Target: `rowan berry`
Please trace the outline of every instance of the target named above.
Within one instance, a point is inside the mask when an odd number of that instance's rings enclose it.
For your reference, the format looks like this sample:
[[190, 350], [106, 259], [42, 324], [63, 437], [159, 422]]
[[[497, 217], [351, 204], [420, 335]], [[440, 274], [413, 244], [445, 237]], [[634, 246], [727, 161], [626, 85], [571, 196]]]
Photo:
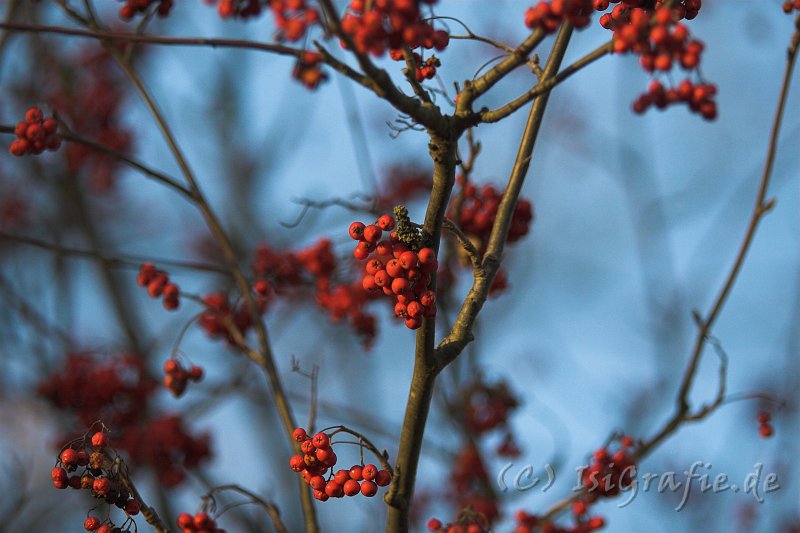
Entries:
[[195, 514], [192, 520], [192, 524], [196, 530], [200, 530], [207, 529], [211, 530], [215, 528], [216, 524], [215, 520], [211, 518], [208, 514], [203, 512], [200, 512]]
[[106, 477], [100, 477], [95, 479], [92, 486], [94, 492], [100, 495], [104, 495], [108, 494], [111, 489], [112, 484], [110, 480]]
[[102, 524], [97, 530], [97, 533], [115, 533], [113, 529], [110, 525], [106, 524]]
[[391, 473], [387, 470], [381, 470], [376, 473], [375, 480], [376, 484], [380, 487], [387, 486], [391, 483], [392, 477]]
[[297, 428], [293, 431], [292, 435], [293, 439], [297, 442], [301, 442], [305, 441], [308, 437], [306, 432], [304, 428]]
[[349, 471], [344, 469], [339, 469], [334, 475], [334, 480], [340, 485], [344, 486], [347, 481], [350, 480]]
[[77, 466], [78, 458], [78, 454], [76, 450], [69, 448], [62, 452], [60, 457], [63, 464], [68, 467], [72, 467]]
[[363, 474], [363, 467], [359, 465], [353, 465], [349, 471], [349, 475], [351, 479], [356, 481], [360, 481], [364, 479]]
[[91, 437], [91, 442], [93, 446], [102, 448], [108, 446], [108, 440], [107, 436], [104, 432], [100, 431], [93, 434], [92, 439]]
[[378, 487], [376, 483], [370, 480], [366, 480], [361, 483], [360, 489], [361, 493], [365, 496], [370, 497], [374, 496], [377, 492]]
[[369, 244], [365, 241], [360, 241], [354, 250], [354, 257], [359, 260], [363, 260], [367, 258], [372, 250], [371, 249]]
[[330, 443], [329, 437], [325, 432], [320, 432], [313, 436], [312, 442], [314, 447], [318, 448], [327, 448]]
[[395, 224], [395, 220], [391, 215], [387, 214], [383, 214], [377, 220], [376, 224], [381, 230], [386, 231], [390, 231], [394, 228]]
[[347, 479], [342, 485], [343, 491], [346, 496], [355, 496], [360, 492], [361, 488], [359, 482], [355, 480], [351, 479]]
[[763, 438], [768, 438], [772, 436], [774, 432], [772, 425], [768, 423], [764, 423], [759, 426], [758, 433]]
[[325, 484], [324, 491], [329, 497], [333, 497], [337, 498], [342, 497], [344, 493], [341, 485], [334, 480], [330, 480]]
[[372, 224], [365, 227], [363, 231], [363, 239], [370, 243], [375, 244], [379, 242], [382, 235], [382, 230], [377, 226]]
[[364, 466], [362, 470], [362, 475], [364, 480], [370, 481], [376, 478], [378, 470], [375, 465], [370, 463]]
[[365, 225], [360, 222], [353, 222], [349, 228], [349, 236], [355, 240], [363, 240], [363, 234], [365, 229]]
[[97, 517], [90, 516], [85, 519], [83, 526], [85, 530], [90, 531], [96, 531], [100, 527], [101, 523]]
[[183, 529], [193, 529], [194, 527], [193, 517], [189, 513], [183, 512], [178, 515], [176, 522], [178, 526]]
[[125, 504], [123, 509], [125, 513], [131, 516], [137, 515], [141, 509], [140, 503], [136, 500], [130, 499]]

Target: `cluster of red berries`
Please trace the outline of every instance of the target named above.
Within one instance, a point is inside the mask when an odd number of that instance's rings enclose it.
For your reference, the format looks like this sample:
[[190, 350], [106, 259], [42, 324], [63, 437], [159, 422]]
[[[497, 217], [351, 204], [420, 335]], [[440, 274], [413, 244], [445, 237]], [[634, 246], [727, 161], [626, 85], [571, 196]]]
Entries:
[[185, 512], [179, 514], [176, 522], [183, 532], [180, 533], [225, 533], [225, 530], [218, 527], [215, 519], [205, 512], [199, 512], [193, 515]]
[[465, 408], [465, 422], [470, 431], [476, 435], [480, 435], [499, 426], [506, 425], [513, 411], [519, 406], [519, 402], [503, 381], [493, 385], [486, 384], [482, 381], [478, 381], [464, 388], [462, 395]]
[[[464, 199], [457, 217], [452, 211], [448, 216], [457, 220], [459, 227], [469, 236], [478, 240], [478, 249], [483, 250], [487, 242], [497, 214], [497, 210], [502, 199], [502, 192], [497, 190], [493, 185], [489, 184], [479, 188], [470, 182], [465, 185], [463, 195]], [[533, 216], [532, 203], [526, 199], [519, 199], [513, 212], [507, 238], [507, 242], [516, 242], [528, 233]]]
[[427, 523], [427, 529], [434, 533], [489, 533], [490, 527], [480, 515], [473, 513], [463, 513], [458, 521], [445, 524], [440, 520], [436, 518], [431, 518]]
[[32, 107], [26, 111], [25, 120], [17, 123], [14, 132], [18, 138], [11, 143], [9, 151], [12, 155], [20, 157], [29, 154], [39, 155], [46, 150], [55, 151], [60, 147], [61, 139], [57, 134], [58, 123], [53, 117], [45, 119], [40, 108]]
[[374, 464], [360, 465], [353, 465], [349, 470], [341, 469], [334, 473], [332, 468], [336, 465], [337, 457], [332, 448], [329, 435], [322, 431], [309, 438], [304, 428], [296, 428], [293, 433], [293, 437], [299, 444], [303, 455], [294, 455], [290, 460], [290, 467], [294, 472], [301, 473], [305, 482], [313, 489], [314, 497], [321, 501], [326, 501], [330, 498], [339, 498], [361, 494], [367, 497], [375, 496], [379, 487], [387, 486], [391, 483], [392, 475], [388, 470], [379, 470]]
[[686, 0], [686, 4], [680, 4], [673, 7], [660, 7], [654, 11], [637, 7], [630, 7], [625, 4], [619, 4], [610, 12], [600, 17], [600, 24], [605, 28], [613, 31], [613, 45], [615, 53], [633, 52], [639, 55], [642, 67], [649, 72], [671, 70], [674, 62], [678, 62], [683, 69], [690, 70], [696, 68], [699, 64], [703, 46], [701, 42], [690, 38], [688, 29], [685, 25], [675, 22], [683, 18], [692, 18], [697, 14], [697, 10], [689, 10], [686, 5], [699, 8], [700, 0]]
[[220, 16], [224, 18], [235, 17], [246, 18], [261, 14], [263, 8], [262, 4], [264, 0], [204, 0], [208, 5], [217, 2], [217, 9]]
[[137, 278], [137, 284], [143, 287], [146, 287], [148, 295], [153, 298], [163, 297], [162, 303], [165, 309], [170, 310], [174, 310], [178, 308], [180, 303], [179, 298], [180, 294], [179, 287], [170, 281], [167, 273], [158, 269], [151, 263], [143, 263], [140, 268]]
[[120, 8], [119, 13], [120, 18], [127, 21], [131, 20], [137, 13], [145, 13], [151, 5], [158, 3], [156, 10], [156, 12], [159, 16], [163, 17], [167, 16], [173, 7], [174, 1], [172, 0], [125, 0], [125, 5]]
[[315, 24], [319, 23], [320, 17], [318, 10], [307, 5], [305, 0], [272, 0], [269, 2], [278, 30], [277, 40], [297, 41], [305, 35], [309, 27]]
[[302, 55], [298, 57], [292, 72], [292, 77], [308, 89], [313, 90], [317, 88], [319, 84], [328, 79], [327, 74], [321, 70], [322, 60], [320, 54], [310, 51], [305, 51]]
[[[436, 272], [438, 265], [435, 252], [430, 247], [422, 247], [415, 251], [407, 244], [400, 240], [402, 236], [396, 231], [392, 232], [395, 226], [395, 218], [388, 214], [383, 214], [374, 224], [366, 225], [361, 222], [354, 222], [350, 225], [349, 234], [358, 243], [354, 251], [355, 259], [366, 260], [365, 273], [362, 279], [362, 287], [369, 292], [382, 292], [395, 300], [394, 311], [397, 317], [403, 319], [408, 329], [416, 329], [420, 327], [424, 318], [430, 318], [436, 316], [435, 295], [429, 288], [431, 281], [431, 274]], [[384, 231], [391, 232], [388, 240], [381, 240]]]
[[783, 12], [788, 14], [795, 10], [800, 11], [800, 0], [786, 0], [782, 5]]
[[462, 509], [470, 509], [471, 513], [468, 517], [480, 517], [481, 522], [485, 524], [491, 524], [499, 518], [500, 514], [497, 497], [491, 490], [491, 483], [484, 459], [475, 443], [470, 442], [464, 446], [458, 454], [453, 464], [449, 479], [450, 486], [449, 491], [457, 508]]
[[774, 432], [774, 429], [771, 423], [771, 414], [764, 411], [758, 413], [756, 418], [759, 425], [758, 429], [759, 435], [763, 438], [768, 438], [772, 436]]
[[588, 517], [581, 515], [574, 515], [581, 521], [570, 527], [564, 527], [548, 522], [544, 522], [539, 516], [522, 511], [518, 511], [515, 515], [515, 520], [517, 524], [514, 530], [515, 533], [590, 533], [605, 526], [605, 520], [599, 516]]
[[[441, 65], [441, 61], [434, 55], [432, 55], [423, 61], [422, 56], [414, 51], [412, 55], [415, 67], [415, 80], [420, 83], [425, 80], [434, 78], [438, 69]], [[390, 57], [397, 61], [403, 60], [404, 58], [402, 50], [391, 49], [390, 52]]]
[[[236, 344], [232, 335], [226, 323], [231, 322], [244, 335], [254, 324], [248, 308], [242, 301], [234, 306], [230, 303], [229, 298], [225, 293], [216, 292], [203, 297], [202, 301], [207, 309], [199, 317], [198, 324], [211, 338], [224, 338], [231, 346]], [[260, 296], [254, 299], [259, 312], [263, 313], [266, 308], [267, 301], [265, 297]], [[257, 295], [259, 290], [268, 291], [268, 285], [256, 282], [254, 289]]]
[[[61, 489], [69, 487], [91, 491], [94, 497], [122, 509], [128, 517], [137, 515], [141, 508], [140, 503], [131, 496], [111, 470], [112, 460], [105, 450], [108, 445], [108, 439], [104, 431], [94, 432], [90, 439], [86, 436], [61, 451], [56, 467], [51, 470], [51, 478], [55, 487]], [[89, 516], [84, 523], [84, 528], [88, 531], [98, 531], [102, 533], [112, 533], [114, 524], [104, 524], [97, 517]], [[76, 472], [81, 467], [83, 471], [70, 476], [69, 473]]]
[[598, 449], [592, 456], [591, 464], [582, 473], [582, 483], [588, 494], [589, 498], [593, 500], [602, 497], [611, 497], [619, 494], [622, 488], [630, 486], [635, 475], [635, 463], [630, 453], [635, 441], [629, 436], [622, 436], [619, 441], [619, 448], [612, 454], [606, 447]]
[[39, 394], [46, 398], [66, 416], [77, 416], [83, 425], [89, 426], [99, 419], [114, 430], [115, 447], [126, 452], [131, 464], [141, 467], [151, 466], [161, 484], [174, 487], [186, 477], [186, 469], [193, 468], [211, 455], [208, 435], [192, 435], [185, 428], [179, 416], [155, 416], [149, 402], [152, 392], [158, 388], [158, 381], [149, 374], [141, 357], [125, 355], [105, 360], [83, 353], [68, 355], [65, 367], [41, 383], [38, 388]]
[[[66, 58], [69, 63], [78, 65], [80, 76], [65, 76], [58, 78], [64, 83], [48, 97], [54, 107], [61, 110], [75, 131], [83, 137], [97, 142], [117, 152], [131, 153], [133, 134], [123, 118], [124, 81], [123, 75], [108, 52], [95, 46], [88, 46], [79, 51], [77, 57]], [[66, 147], [67, 166], [70, 172], [77, 174], [83, 173], [88, 179], [92, 189], [97, 192], [108, 192], [115, 182], [117, 174], [123, 166], [119, 159], [81, 143], [69, 143]]]
[[369, 350], [377, 334], [377, 326], [375, 316], [366, 312], [363, 308], [371, 297], [379, 297], [378, 293], [365, 293], [360, 282], [349, 284], [335, 285], [323, 282], [317, 286], [316, 301], [329, 315], [332, 320], [336, 322], [346, 319], [355, 333], [362, 337], [365, 347]]
[[440, 52], [449, 44], [449, 34], [444, 30], [434, 30], [430, 23], [423, 20], [420, 10], [420, 4], [433, 4], [437, 0], [378, 0], [371, 2], [364, 0], [351, 0], [348, 13], [342, 18], [342, 30], [350, 36], [358, 53], [369, 53], [375, 56], [382, 56], [388, 48], [398, 50], [406, 47], [413, 49], [421, 46], [427, 49], [434, 48]]
[[165, 374], [163, 382], [164, 386], [176, 397], [181, 396], [185, 391], [188, 381], [199, 382], [203, 376], [203, 369], [199, 366], [193, 365], [188, 369], [184, 368], [177, 359], [171, 358], [165, 362], [163, 367]]
[[632, 105], [633, 111], [638, 114], [644, 113], [649, 107], [654, 106], [659, 109], [663, 109], [670, 105], [681, 103], [687, 104], [690, 110], [695, 113], [699, 113], [705, 120], [713, 120], [717, 115], [717, 105], [713, 98], [717, 92], [716, 86], [712, 84], [694, 84], [689, 79], [685, 79], [675, 88], [665, 88], [663, 84], [657, 80], [651, 81], [647, 91], [638, 97]]
[[556, 0], [546, 1], [542, 0], [532, 7], [528, 8], [525, 14], [525, 25], [531, 29], [540, 29], [547, 33], [554, 33], [564, 20], [568, 21], [574, 27], [579, 29], [588, 26], [591, 14], [594, 10], [595, 0]]

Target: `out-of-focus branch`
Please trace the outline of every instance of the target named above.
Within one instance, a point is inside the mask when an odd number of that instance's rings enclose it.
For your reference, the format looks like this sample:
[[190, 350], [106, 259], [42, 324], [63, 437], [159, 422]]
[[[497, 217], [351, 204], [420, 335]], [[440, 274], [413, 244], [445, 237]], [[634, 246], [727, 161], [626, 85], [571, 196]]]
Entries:
[[171, 46], [195, 46], [215, 48], [234, 48], [256, 50], [297, 57], [301, 57], [304, 50], [281, 45], [245, 40], [218, 38], [173, 37], [92, 29], [84, 29], [47, 25], [0, 22], [0, 29], [12, 32], [50, 34], [89, 38], [111, 42], [122, 42], [141, 43]]
[[254, 493], [238, 485], [233, 484], [229, 484], [216, 487], [210, 490], [207, 497], [213, 498], [215, 493], [225, 491], [230, 491], [239, 493], [249, 498], [254, 503], [262, 507], [269, 515], [275, 529], [279, 533], [287, 533], [288, 530], [282, 520], [279, 510], [276, 505], [263, 499]]

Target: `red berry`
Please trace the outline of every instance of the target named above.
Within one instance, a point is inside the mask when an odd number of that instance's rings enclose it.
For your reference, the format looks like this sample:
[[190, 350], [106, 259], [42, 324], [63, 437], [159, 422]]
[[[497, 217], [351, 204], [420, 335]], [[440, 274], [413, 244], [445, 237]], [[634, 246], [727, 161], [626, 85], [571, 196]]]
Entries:
[[334, 476], [334, 480], [340, 485], [344, 486], [347, 481], [350, 480], [349, 471], [344, 469], [341, 469], [336, 472]]
[[341, 485], [339, 485], [335, 480], [331, 480], [326, 483], [324, 490], [329, 497], [341, 497], [344, 493]]
[[96, 433], [91, 437], [91, 442], [93, 446], [102, 448], [108, 445], [108, 439], [105, 433], [101, 431]]
[[378, 487], [376, 483], [372, 481], [366, 480], [361, 483], [360, 491], [363, 495], [369, 497], [374, 496], [377, 492]]
[[39, 122], [43, 120], [43, 115], [41, 110], [37, 107], [30, 107], [26, 112], [25, 118], [28, 123], [34, 123]]
[[431, 531], [435, 532], [438, 531], [443, 528], [443, 525], [441, 521], [435, 518], [431, 518], [427, 523], [427, 528]]
[[295, 472], [302, 472], [306, 466], [302, 455], [295, 455], [291, 457], [289, 464], [291, 469]]
[[111, 481], [105, 477], [101, 477], [94, 480], [92, 487], [95, 493], [99, 495], [103, 495], [108, 494], [111, 489]]
[[306, 432], [304, 428], [297, 428], [293, 431], [292, 435], [293, 439], [297, 442], [301, 442], [305, 441], [308, 437]]
[[313, 441], [309, 438], [301, 443], [301, 449], [303, 453], [307, 455], [311, 455], [315, 453], [315, 447]]
[[101, 523], [97, 517], [89, 516], [84, 522], [83, 526], [85, 530], [90, 531], [96, 531], [100, 527]]
[[774, 431], [773, 427], [768, 423], [767, 423], [760, 425], [758, 431], [759, 431], [759, 435], [763, 438], [767, 438], [772, 436], [774, 432]]
[[378, 220], [375, 224], [382, 230], [387, 231], [391, 231], [394, 227], [395, 223], [394, 219], [391, 215], [387, 214], [383, 214]]
[[196, 530], [211, 529], [216, 527], [215, 521], [206, 513], [201, 512], [194, 515], [192, 522]]
[[377, 467], [373, 464], [368, 464], [363, 467], [362, 472], [363, 479], [369, 481], [374, 480], [376, 476], [378, 471]]
[[324, 448], [328, 447], [330, 442], [327, 434], [323, 432], [319, 432], [314, 436], [312, 440], [314, 447], [318, 448]]
[[387, 486], [391, 483], [392, 477], [391, 473], [387, 470], [380, 470], [376, 475], [375, 480], [376, 484], [381, 487]]
[[323, 490], [326, 485], [325, 479], [321, 475], [317, 475], [310, 478], [308, 482], [309, 486], [310, 486], [315, 490]]
[[353, 222], [349, 228], [349, 236], [355, 240], [363, 240], [363, 234], [365, 227], [364, 223], [358, 222]]
[[183, 512], [179, 514], [176, 521], [178, 526], [183, 529], [191, 529], [194, 527], [193, 520], [192, 516], [188, 513]]
[[363, 480], [363, 467], [359, 465], [353, 465], [349, 471], [350, 478], [355, 481], [359, 481]]
[[371, 251], [370, 245], [365, 241], [361, 241], [354, 250], [353, 254], [356, 259], [361, 260], [367, 259]]
[[767, 412], [763, 411], [762, 411], [757, 414], [756, 419], [759, 424], [765, 424], [771, 421], [771, 414]]
[[76, 450], [69, 448], [62, 452], [60, 457], [63, 464], [69, 467], [77, 465], [78, 459], [78, 454]]
[[376, 245], [380, 239], [382, 235], [382, 230], [378, 226], [374, 225], [369, 225], [364, 228], [363, 233], [364, 240], [365, 240]]
[[97, 530], [97, 533], [113, 533], [113, 530], [111, 526], [107, 524], [103, 524], [105, 525], [101, 525]]
[[353, 496], [359, 493], [361, 489], [358, 481], [351, 479], [347, 479], [342, 486], [344, 494], [348, 496]]
[[402, 267], [407, 270], [414, 268], [418, 265], [418, 257], [416, 252], [410, 251], [403, 252], [398, 259]]
[[128, 515], [132, 516], [136, 515], [140, 512], [141, 508], [139, 502], [135, 500], [131, 499], [125, 503], [124, 510]]
[[203, 377], [203, 370], [200, 366], [194, 365], [189, 369], [188, 375], [191, 380], [196, 382], [200, 381]]

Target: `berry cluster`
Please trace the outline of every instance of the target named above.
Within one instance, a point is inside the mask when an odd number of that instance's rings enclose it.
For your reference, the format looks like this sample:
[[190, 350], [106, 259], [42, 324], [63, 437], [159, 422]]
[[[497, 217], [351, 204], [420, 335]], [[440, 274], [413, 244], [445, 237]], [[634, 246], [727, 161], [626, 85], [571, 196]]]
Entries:
[[167, 486], [176, 486], [186, 477], [186, 468], [192, 468], [211, 455], [207, 435], [195, 436], [188, 434], [179, 416], [155, 416], [149, 401], [153, 391], [157, 389], [157, 381], [147, 372], [142, 358], [130, 355], [104, 360], [85, 354], [72, 354], [67, 357], [66, 367], [39, 385], [38, 392], [67, 415], [74, 415], [87, 427], [98, 419], [114, 429], [115, 448], [126, 451], [132, 465], [152, 467], [161, 483]]
[[440, 520], [436, 518], [431, 518], [426, 525], [428, 530], [434, 533], [488, 533], [490, 529], [489, 525], [481, 515], [473, 512], [463, 512], [457, 521], [445, 524]]
[[[479, 250], [483, 251], [486, 245], [497, 214], [497, 210], [502, 199], [502, 192], [497, 190], [493, 185], [489, 184], [479, 188], [470, 182], [464, 186], [463, 195], [463, 201], [458, 214], [454, 213], [452, 207], [448, 216], [456, 220], [463, 232], [477, 240]], [[528, 200], [519, 198], [513, 212], [507, 238], [507, 242], [516, 242], [528, 233], [533, 216], [532, 203]]]
[[[395, 227], [395, 218], [388, 214], [383, 215], [373, 224], [366, 225], [361, 222], [354, 222], [350, 225], [349, 234], [358, 243], [354, 251], [355, 258], [362, 261], [367, 259], [362, 284], [364, 290], [377, 293], [381, 291], [395, 300], [394, 311], [397, 317], [403, 319], [408, 329], [418, 329], [422, 324], [423, 318], [434, 317], [436, 313], [435, 294], [429, 288], [431, 281], [431, 274], [436, 272], [438, 265], [435, 252], [430, 247], [419, 247], [419, 237], [415, 228], [410, 226], [405, 209], [397, 208], [396, 213], [401, 222], [396, 231], [392, 231]], [[389, 239], [381, 240], [384, 231], [390, 232]]]
[[9, 151], [13, 155], [19, 157], [28, 154], [38, 155], [46, 150], [55, 151], [60, 147], [61, 139], [57, 134], [58, 125], [54, 117], [45, 119], [40, 108], [32, 107], [25, 112], [25, 120], [17, 123], [14, 132], [18, 138], [11, 143]]
[[180, 303], [179, 298], [180, 294], [179, 287], [170, 281], [167, 273], [158, 269], [151, 263], [143, 263], [140, 268], [137, 278], [137, 284], [143, 287], [146, 287], [148, 295], [153, 298], [163, 297], [162, 303], [165, 309], [170, 310], [174, 310], [178, 308]]
[[[58, 77], [63, 83], [49, 98], [68, 120], [73, 130], [83, 137], [99, 143], [117, 152], [130, 153], [132, 146], [132, 134], [123, 118], [124, 78], [110, 54], [92, 45], [81, 50], [77, 57], [66, 58], [79, 69], [80, 75]], [[91, 187], [95, 192], [107, 192], [113, 187], [117, 173], [122, 167], [120, 159], [80, 143], [69, 143], [65, 150], [68, 170], [72, 173], [85, 173]]]
[[800, 0], [787, 0], [782, 4], [782, 8], [784, 13], [788, 14], [795, 10], [800, 11]]
[[522, 511], [518, 511], [515, 515], [515, 519], [517, 524], [514, 530], [515, 533], [590, 533], [605, 526], [605, 522], [603, 518], [599, 516], [588, 517], [581, 515], [575, 515], [579, 521], [574, 526], [568, 527], [564, 527], [545, 521], [539, 516]]
[[174, 1], [172, 0], [125, 0], [125, 5], [120, 8], [119, 15], [123, 20], [128, 21], [134, 18], [139, 13], [145, 13], [151, 5], [158, 3], [156, 10], [156, 12], [159, 16], [163, 17], [167, 16], [173, 7]]
[[314, 8], [307, 6], [305, 0], [271, 0], [269, 3], [278, 29], [277, 40], [297, 41], [304, 37], [309, 27], [315, 24], [319, 23], [320, 17], [319, 12]]
[[319, 53], [308, 51], [304, 51], [298, 58], [294, 66], [292, 73], [292, 77], [308, 89], [313, 90], [317, 88], [319, 84], [328, 79], [327, 74], [321, 70], [322, 60]]
[[185, 512], [179, 514], [177, 518], [177, 524], [181, 529], [183, 533], [225, 533], [225, 530], [218, 527], [215, 519], [205, 512], [199, 512], [193, 515]]
[[464, 389], [462, 393], [462, 405], [466, 406], [464, 421], [470, 432], [476, 436], [480, 436], [498, 427], [505, 427], [506, 435], [496, 451], [499, 456], [516, 456], [521, 452], [508, 428], [508, 421], [511, 415], [519, 406], [519, 402], [503, 381], [490, 386], [482, 381], [477, 381]]
[[[141, 505], [137, 500], [133, 499], [111, 467], [113, 462], [111, 456], [104, 450], [108, 445], [108, 439], [105, 432], [95, 432], [89, 439], [87, 435], [74, 441], [60, 453], [56, 466], [51, 470], [51, 478], [55, 488], [62, 489], [69, 487], [87, 490], [96, 498], [123, 510], [129, 518], [140, 513]], [[113, 529], [113, 523], [104, 524], [98, 517], [90, 516], [84, 521], [84, 530], [111, 533]]]
[[716, 86], [712, 84], [694, 84], [689, 79], [685, 79], [675, 88], [665, 88], [662, 83], [657, 80], [651, 81], [647, 92], [639, 96], [634, 102], [632, 106], [633, 111], [638, 114], [644, 113], [649, 107], [654, 106], [659, 109], [663, 109], [672, 104], [685, 103], [692, 112], [698, 113], [707, 120], [713, 120], [717, 115], [717, 106], [713, 98], [716, 94]]
[[[216, 292], [203, 297], [202, 302], [207, 308], [199, 317], [198, 324], [211, 338], [224, 338], [231, 346], [236, 344], [226, 323], [231, 323], [244, 335], [253, 325], [252, 317], [246, 305], [242, 302], [232, 307], [227, 294], [220, 292]], [[258, 311], [262, 313], [266, 310], [267, 298], [259, 296], [255, 300]], [[254, 288], [257, 295], [259, 290], [269, 291], [267, 287], [257, 282]]]
[[164, 386], [176, 397], [181, 396], [185, 391], [188, 381], [199, 382], [203, 376], [203, 369], [199, 366], [193, 365], [188, 369], [184, 368], [177, 359], [171, 358], [165, 362], [163, 367], [165, 374], [163, 382]]
[[[703, 46], [701, 42], [690, 38], [686, 25], [675, 22], [683, 18], [692, 18], [697, 14], [696, 10], [689, 11], [683, 4], [672, 8], [662, 7], [654, 11], [640, 8], [629, 8], [620, 3], [609, 13], [602, 16], [600, 22], [602, 26], [613, 31], [613, 47], [615, 53], [633, 52], [639, 55], [642, 67], [649, 72], [671, 70], [674, 62], [678, 62], [683, 69], [690, 70], [698, 67]], [[695, 1], [699, 9], [699, 0]], [[687, 0], [688, 5], [692, 0]]]
[[764, 411], [758, 413], [756, 418], [759, 425], [758, 429], [759, 435], [763, 438], [768, 438], [772, 436], [774, 432], [774, 428], [771, 424], [771, 414]]
[[444, 30], [434, 30], [430, 23], [423, 20], [420, 10], [420, 4], [433, 4], [437, 0], [378, 0], [374, 2], [363, 0], [351, 0], [348, 13], [342, 19], [342, 30], [349, 35], [358, 53], [369, 53], [375, 56], [381, 56], [389, 49], [399, 50], [405, 47], [413, 49], [421, 46], [426, 49], [434, 48], [440, 52], [449, 44], [449, 34]]
[[303, 475], [303, 479], [313, 490], [314, 497], [322, 502], [332, 498], [340, 498], [344, 496], [354, 496], [360, 493], [367, 497], [372, 497], [377, 493], [378, 487], [388, 486], [391, 482], [392, 476], [388, 470], [379, 470], [374, 464], [360, 465], [353, 465], [349, 470], [341, 469], [334, 473], [332, 468], [336, 465], [337, 457], [331, 446], [330, 436], [322, 431], [309, 438], [304, 428], [296, 428], [293, 433], [293, 437], [299, 444], [303, 455], [294, 455], [290, 460], [290, 468], [294, 471]]
[[582, 483], [587, 492], [590, 499], [595, 500], [601, 497], [613, 497], [620, 493], [621, 488], [630, 486], [635, 475], [635, 463], [630, 454], [634, 443], [632, 437], [624, 436], [620, 439], [618, 448], [613, 454], [605, 447], [594, 452], [591, 463], [582, 473]]
[[263, 0], [205, 0], [206, 3], [211, 4], [217, 1], [217, 9], [220, 16], [224, 18], [235, 17], [246, 18], [259, 15], [262, 11], [262, 4]]
[[549, 34], [555, 32], [565, 20], [578, 29], [588, 26], [596, 1], [592, 0], [556, 0], [546, 1], [542, 0], [532, 7], [528, 8], [525, 14], [525, 25], [531, 29], [540, 29]]
[[[609, 12], [600, 17], [600, 24], [605, 28], [613, 31], [613, 48], [615, 53], [633, 52], [638, 55], [642, 68], [649, 73], [671, 71], [675, 64], [688, 71], [697, 70], [704, 47], [703, 42], [691, 38], [687, 27], [677, 21], [694, 19], [701, 8], [701, 0], [682, 0], [669, 6], [662, 0], [656, 0], [651, 7], [645, 7], [641, 0], [623, 0]], [[638, 98], [633, 104], [634, 112], [641, 113], [652, 105], [662, 109], [670, 104], [680, 102], [687, 103], [691, 111], [699, 113], [707, 120], [713, 120], [717, 114], [716, 104], [713, 99], [717, 89], [711, 84], [693, 84], [685, 79], [677, 88], [666, 89], [658, 82], [651, 84], [649, 91]], [[607, 0], [595, 0], [597, 10], [604, 10], [610, 5]]]
[[[435, 77], [437, 68], [441, 66], [441, 62], [434, 54], [424, 60], [420, 54], [414, 52], [412, 53], [413, 63], [415, 66], [415, 80], [419, 83], [427, 79], [431, 79]], [[392, 60], [399, 61], [404, 60], [403, 50], [397, 49], [392, 49], [388, 52]]]

